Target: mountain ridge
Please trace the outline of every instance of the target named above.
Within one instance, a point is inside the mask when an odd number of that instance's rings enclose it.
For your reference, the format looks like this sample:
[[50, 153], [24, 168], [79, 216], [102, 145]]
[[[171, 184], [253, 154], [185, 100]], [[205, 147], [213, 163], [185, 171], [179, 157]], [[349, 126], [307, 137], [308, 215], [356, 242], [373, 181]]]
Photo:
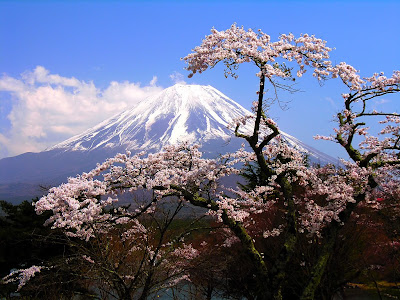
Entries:
[[160, 150], [166, 145], [186, 141], [192, 143], [221, 138], [227, 140], [232, 136], [232, 132], [226, 127], [234, 119], [250, 112], [211, 86], [191, 85], [185, 85], [179, 84], [164, 90], [157, 95], [141, 101], [137, 106], [113, 116], [86, 131], [52, 147], [46, 150], [64, 149], [90, 151], [101, 146], [113, 148], [119, 146], [125, 146], [131, 150], [145, 150], [149, 148]]
[[[233, 100], [211, 86], [191, 85], [176, 85], [163, 90], [158, 94], [145, 99], [133, 107], [109, 118], [82, 133], [72, 137], [39, 153], [25, 153], [18, 156], [0, 159], [0, 199], [9, 200], [26, 200], [43, 194], [43, 190], [33, 193], [33, 185], [54, 186], [66, 181], [67, 177], [76, 175], [91, 170], [98, 163], [118, 153], [127, 151], [136, 152], [144, 150], [149, 153], [160, 151], [164, 146], [181, 142], [197, 143], [201, 145], [201, 150], [206, 158], [214, 158], [221, 154], [237, 150], [244, 140], [234, 136], [233, 131], [226, 126], [237, 118], [252, 114]], [[311, 161], [323, 164], [330, 163], [338, 163], [335, 159], [305, 144], [289, 134], [282, 132], [283, 138], [291, 145], [309, 156]], [[252, 128], [251, 123], [240, 127], [243, 132], [251, 132]], [[24, 184], [27, 191], [24, 195]]]

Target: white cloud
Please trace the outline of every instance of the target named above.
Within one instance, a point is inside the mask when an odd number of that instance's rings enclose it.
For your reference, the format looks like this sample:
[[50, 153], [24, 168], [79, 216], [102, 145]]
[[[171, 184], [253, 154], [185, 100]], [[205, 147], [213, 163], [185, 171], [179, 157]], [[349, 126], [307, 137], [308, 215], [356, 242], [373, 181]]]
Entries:
[[390, 103], [390, 100], [382, 98], [383, 99], [374, 99], [374, 104], [378, 105], [382, 105], [385, 104]]
[[73, 77], [71, 78], [62, 77], [62, 76], [55, 74], [50, 74], [50, 71], [41, 66], [37, 66], [33, 72], [28, 71], [22, 74], [22, 77], [25, 82], [30, 84], [32, 85], [36, 83], [42, 83], [53, 84], [72, 87], [79, 87], [82, 83], [77, 79]]
[[[382, 112], [383, 111], [390, 111], [390, 110], [393, 105], [389, 105], [392, 104], [390, 100], [388, 99], [382, 98], [376, 99], [378, 98], [374, 99], [373, 100], [371, 109], [374, 110]], [[398, 109], [394, 108], [393, 108], [395, 112]]]
[[170, 78], [174, 84], [186, 84], [185, 80], [184, 79], [184, 75], [180, 73], [175, 71], [173, 74], [169, 75]]
[[333, 108], [337, 109], [338, 107], [334, 100], [330, 97], [325, 97], [325, 100], [327, 100]]
[[45, 67], [38, 66], [32, 71], [23, 73], [20, 79], [13, 78], [6, 75], [0, 78], [0, 91], [11, 94], [12, 106], [7, 117], [11, 124], [11, 128], [5, 131], [0, 129], [0, 157], [11, 156], [30, 151], [41, 151], [73, 135], [78, 134], [105, 119], [134, 105], [145, 98], [162, 90], [162, 88], [156, 85], [157, 77], [153, 77], [149, 85], [141, 87], [140, 83], [122, 82], [111, 82], [106, 89], [98, 89], [93, 82], [87, 82], [79, 80], [73, 77], [69, 78], [50, 73]]
[[150, 82], [150, 86], [156, 86], [157, 80], [158, 80], [157, 76], [153, 76], [152, 80]]

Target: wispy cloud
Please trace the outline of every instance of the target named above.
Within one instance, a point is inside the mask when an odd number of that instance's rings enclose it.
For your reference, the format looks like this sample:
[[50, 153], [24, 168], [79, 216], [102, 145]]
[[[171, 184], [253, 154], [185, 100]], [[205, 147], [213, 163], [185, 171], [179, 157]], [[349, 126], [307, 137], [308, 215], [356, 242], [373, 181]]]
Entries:
[[338, 106], [335, 102], [331, 97], [325, 97], [325, 101], [326, 100], [329, 102], [332, 107], [333, 108], [337, 109], [338, 107]]
[[23, 73], [19, 79], [4, 75], [0, 79], [0, 91], [10, 95], [12, 100], [12, 106], [7, 116], [11, 126], [8, 130], [0, 129], [0, 157], [11, 156], [30, 151], [40, 151], [61, 141], [71, 136], [79, 133], [113, 115], [130, 107], [149, 96], [163, 90], [156, 83], [158, 78], [154, 76], [150, 83], [142, 87], [140, 83], [122, 82], [113, 81], [104, 89], [97, 88], [93, 82], [86, 82], [72, 77], [68, 78], [57, 74], [52, 74], [42, 66], [38, 66], [34, 70]]
[[383, 111], [381, 110], [387, 108], [387, 106], [391, 101], [387, 99], [383, 98], [379, 99], [373, 99], [372, 108], [372, 109], [378, 111]]
[[390, 100], [382, 98], [383, 99], [374, 99], [374, 104], [379, 105], [385, 104], [390, 102]]
[[150, 86], [156, 86], [157, 80], [158, 80], [157, 76], [153, 76], [152, 80], [150, 82]]
[[180, 73], [175, 71], [173, 74], [169, 75], [170, 78], [174, 84], [186, 84], [185, 80], [184, 79], [184, 75]]

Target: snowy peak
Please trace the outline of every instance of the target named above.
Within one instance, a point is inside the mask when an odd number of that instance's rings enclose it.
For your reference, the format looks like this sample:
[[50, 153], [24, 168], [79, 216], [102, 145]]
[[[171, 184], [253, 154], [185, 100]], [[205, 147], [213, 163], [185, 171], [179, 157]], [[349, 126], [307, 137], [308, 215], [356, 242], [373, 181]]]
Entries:
[[[132, 108], [110, 118], [83, 133], [56, 145], [48, 150], [74, 151], [89, 152], [93, 150], [108, 150], [112, 152], [129, 150], [134, 152], [143, 150], [153, 152], [160, 151], [164, 146], [184, 142], [201, 144], [205, 152], [217, 154], [236, 150], [243, 141], [233, 136], [233, 132], [227, 126], [239, 117], [252, 114], [233, 100], [211, 86], [191, 85], [178, 84], [164, 90], [158, 94], [145, 99]], [[293, 147], [304, 153], [307, 153], [312, 161], [324, 164], [329, 163], [337, 164], [337, 160], [308, 146], [287, 133], [281, 132], [285, 140]], [[250, 123], [240, 128], [244, 132], [252, 132], [252, 127]], [[230, 146], [226, 147], [229, 141]]]
[[159, 150], [167, 144], [176, 144], [183, 141], [201, 143], [215, 139], [231, 139], [232, 133], [227, 127], [234, 119], [251, 113], [241, 106], [211, 86], [189, 85], [178, 84], [164, 90], [157, 95], [145, 99], [136, 106], [110, 118], [81, 134], [73, 137], [49, 149], [80, 150], [88, 151], [103, 147], [115, 148], [120, 147], [125, 147], [131, 150]]
[[[57, 185], [64, 181], [67, 177], [86, 172], [94, 168], [96, 164], [117, 153], [129, 150], [134, 153], [138, 151], [157, 152], [167, 145], [185, 141], [202, 145], [201, 149], [205, 157], [215, 158], [220, 154], [236, 151], [243, 144], [243, 139], [234, 137], [233, 132], [227, 127], [233, 120], [250, 114], [250, 112], [211, 86], [187, 85], [176, 85], [162, 91], [157, 95], [144, 99], [134, 107], [110, 118], [80, 134], [39, 153], [26, 153], [19, 156], [0, 160], [0, 170], [8, 170], [0, 173], [0, 198], [11, 201], [30, 199], [35, 196], [41, 196], [42, 192], [34, 189], [38, 184], [52, 186]], [[336, 160], [312, 148], [286, 133], [281, 132], [285, 140], [293, 147], [308, 155], [311, 161], [323, 164], [330, 163], [338, 164]], [[245, 132], [251, 132], [253, 126], [249, 125], [240, 128]]]

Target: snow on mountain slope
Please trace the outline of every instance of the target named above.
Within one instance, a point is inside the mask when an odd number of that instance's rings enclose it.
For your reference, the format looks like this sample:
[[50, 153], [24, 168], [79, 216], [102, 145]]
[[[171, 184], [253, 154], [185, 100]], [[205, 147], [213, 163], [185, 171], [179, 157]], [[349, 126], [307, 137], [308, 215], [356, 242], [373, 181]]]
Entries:
[[226, 126], [236, 118], [251, 113], [241, 106], [211, 86], [189, 85], [176, 85], [162, 91], [157, 95], [142, 101], [135, 107], [110, 118], [79, 135], [73, 137], [48, 149], [82, 150], [88, 151], [103, 147], [113, 148], [123, 146], [130, 150], [159, 150], [167, 144], [174, 144], [185, 141], [192, 143], [201, 143], [215, 139], [222, 139], [226, 140], [232, 137], [232, 133]]
[[[35, 196], [41, 196], [44, 191], [38, 190], [37, 186], [53, 186], [65, 181], [67, 177], [89, 171], [99, 163], [119, 152], [129, 150], [133, 152], [140, 151], [156, 152], [162, 149], [166, 144], [174, 144], [185, 141], [202, 145], [201, 150], [205, 157], [214, 158], [221, 154], [237, 150], [244, 140], [234, 137], [232, 131], [226, 127], [236, 118], [251, 114], [250, 112], [211, 86], [187, 85], [176, 85], [162, 91], [158, 95], [145, 99], [136, 106], [113, 117], [82, 133], [39, 153], [27, 153], [14, 157], [0, 159], [0, 199], [11, 201], [30, 199]], [[287, 133], [281, 134], [290, 145], [307, 154], [312, 162], [324, 164], [329, 163], [337, 164], [338, 160], [333, 158], [310, 147]], [[240, 128], [245, 132], [251, 132], [253, 126], [249, 125]]]
[[[94, 127], [82, 133], [52, 147], [46, 150], [81, 151], [92, 151], [98, 149], [127, 149], [133, 151], [159, 151], [167, 144], [175, 144], [186, 141], [190, 143], [208, 144], [213, 141], [228, 142], [234, 139], [233, 132], [226, 127], [236, 118], [251, 114], [252, 113], [216, 89], [210, 86], [190, 85], [178, 84], [164, 90], [157, 95], [147, 98], [131, 109], [123, 112], [108, 119]], [[308, 154], [313, 162], [326, 163], [337, 163], [337, 160], [303, 143], [289, 134], [282, 132], [283, 137], [294, 147], [303, 152]], [[240, 129], [249, 132], [253, 129], [250, 123]]]

